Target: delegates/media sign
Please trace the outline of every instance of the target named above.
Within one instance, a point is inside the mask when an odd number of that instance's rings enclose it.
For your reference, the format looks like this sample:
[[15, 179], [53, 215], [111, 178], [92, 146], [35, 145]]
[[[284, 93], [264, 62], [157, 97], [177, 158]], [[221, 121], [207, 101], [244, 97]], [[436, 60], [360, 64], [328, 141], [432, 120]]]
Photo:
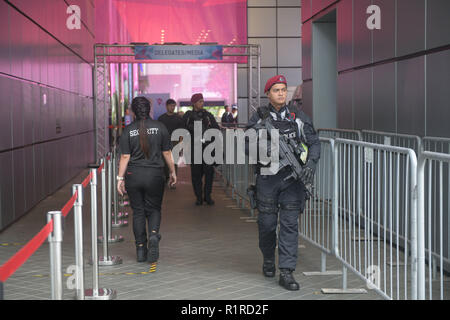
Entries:
[[222, 46], [216, 45], [211, 46], [201, 45], [151, 45], [147, 46], [136, 46], [134, 50], [136, 60], [222, 60], [223, 56]]

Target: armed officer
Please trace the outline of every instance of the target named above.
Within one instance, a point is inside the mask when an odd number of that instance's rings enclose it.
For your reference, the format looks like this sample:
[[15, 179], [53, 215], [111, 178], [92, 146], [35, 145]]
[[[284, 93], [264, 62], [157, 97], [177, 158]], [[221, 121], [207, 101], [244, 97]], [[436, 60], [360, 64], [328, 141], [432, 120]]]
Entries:
[[[210, 164], [206, 164], [204, 160], [200, 163], [194, 163], [194, 144], [201, 145], [202, 152], [209, 143], [204, 141], [195, 139], [194, 128], [194, 122], [200, 121], [202, 129], [201, 138], [206, 130], [213, 128], [220, 129], [219, 125], [212, 114], [203, 108], [204, 106], [204, 101], [202, 93], [197, 93], [191, 96], [191, 102], [194, 110], [187, 111], [182, 118], [186, 129], [191, 133], [191, 176], [194, 193], [196, 197], [196, 205], [202, 205], [204, 200], [207, 205], [214, 205], [214, 201], [211, 197], [212, 188], [214, 176], [214, 165]], [[202, 178], [205, 175], [205, 182], [203, 187]]]
[[256, 192], [256, 206], [258, 213], [259, 246], [263, 256], [263, 274], [267, 277], [274, 277], [276, 272], [275, 262], [276, 232], [279, 214], [280, 227], [278, 238], [278, 264], [280, 271], [279, 284], [288, 290], [299, 290], [299, 285], [295, 280], [292, 274], [296, 267], [298, 252], [298, 218], [305, 208], [305, 203], [309, 194], [305, 186], [312, 186], [317, 163], [320, 157], [320, 143], [318, 135], [315, 131], [311, 119], [302, 111], [286, 105], [287, 91], [287, 82], [284, 76], [278, 75], [268, 80], [265, 87], [265, 92], [270, 102], [268, 106], [259, 107], [249, 121], [247, 128], [260, 128], [264, 121], [269, 121], [279, 131], [280, 141], [283, 134], [288, 139], [295, 139], [296, 144], [302, 146], [302, 156], [298, 159], [302, 169], [298, 179], [293, 178], [291, 167], [287, 166], [277, 170], [271, 175], [261, 175], [261, 168], [264, 164], [258, 163], [257, 167]]

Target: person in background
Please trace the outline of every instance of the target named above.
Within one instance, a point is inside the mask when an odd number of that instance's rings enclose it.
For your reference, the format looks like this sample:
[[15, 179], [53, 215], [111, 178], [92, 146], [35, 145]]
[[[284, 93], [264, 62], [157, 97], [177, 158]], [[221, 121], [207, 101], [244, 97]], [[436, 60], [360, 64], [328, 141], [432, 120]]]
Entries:
[[[202, 205], [204, 200], [209, 205], [214, 205], [214, 201], [211, 197], [212, 187], [214, 175], [214, 165], [206, 164], [202, 158], [202, 163], [196, 164], [194, 161], [194, 144], [202, 145], [202, 152], [209, 143], [199, 140], [195, 140], [194, 129], [194, 122], [198, 121], [201, 122], [202, 132], [202, 138], [205, 131], [211, 128], [220, 129], [220, 128], [216, 121], [214, 116], [203, 108], [204, 104], [203, 94], [199, 93], [192, 95], [191, 101], [193, 109], [186, 112], [183, 118], [183, 120], [185, 127], [189, 132], [191, 136], [191, 175], [194, 192], [197, 199], [195, 205]], [[202, 176], [205, 175], [205, 182], [203, 187]]]
[[[125, 127], [119, 141], [120, 155], [117, 189], [120, 195], [128, 193], [133, 214], [133, 228], [138, 262], [143, 262], [147, 260], [151, 263], [156, 262], [159, 257], [159, 243], [161, 236], [159, 232], [161, 219], [161, 206], [163, 198], [165, 181], [163, 168], [165, 162], [169, 168], [170, 174], [170, 185], [175, 185], [177, 181], [171, 149], [170, 137], [166, 127], [161, 123], [150, 118], [150, 102], [144, 97], [135, 97], [132, 102], [131, 108], [135, 116], [135, 121]], [[148, 224], [148, 233], [150, 234], [147, 248], [147, 239], [146, 224]]]
[[132, 115], [131, 117], [130, 110], [128, 109], [126, 109], [124, 120], [125, 126], [129, 126], [127, 125], [131, 124], [132, 120]]
[[234, 121], [235, 124], [239, 123], [238, 122], [238, 109], [237, 105], [233, 105], [232, 108], [232, 114]]
[[291, 101], [290, 101], [288, 106], [291, 107], [299, 109], [297, 110], [302, 110], [302, 85], [298, 85], [296, 88], [296, 89], [293, 94]]
[[231, 107], [227, 105], [225, 105], [225, 111], [222, 115], [221, 121], [221, 125], [226, 128], [228, 128], [232, 126], [234, 122], [234, 120], [233, 116], [231, 112]]
[[[175, 112], [176, 104], [175, 100], [169, 98], [166, 102], [166, 108], [167, 112], [162, 115], [158, 118], [158, 121], [162, 122], [166, 127], [169, 133], [170, 138], [172, 135], [173, 131], [180, 128], [184, 128], [184, 124], [182, 118]], [[169, 168], [166, 163], [165, 168], [165, 172], [166, 182], [168, 182], [170, 177], [169, 172]], [[172, 148], [181, 141], [181, 137], [179, 142], [172, 142]], [[178, 167], [175, 163], [175, 170], [177, 174]], [[175, 189], [175, 185], [169, 188]]]

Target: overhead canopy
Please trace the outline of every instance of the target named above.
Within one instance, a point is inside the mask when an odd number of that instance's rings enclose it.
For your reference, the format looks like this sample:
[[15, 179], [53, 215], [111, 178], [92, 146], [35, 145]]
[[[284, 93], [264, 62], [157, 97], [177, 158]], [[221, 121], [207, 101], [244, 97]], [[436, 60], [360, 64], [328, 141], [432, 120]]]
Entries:
[[96, 0], [96, 42], [111, 44], [115, 43], [126, 44], [133, 42], [146, 42], [150, 44], [158, 43], [177, 42], [188, 44], [198, 44], [204, 42], [216, 42], [223, 45], [247, 44], [247, 9], [246, 0], [113, 0]]

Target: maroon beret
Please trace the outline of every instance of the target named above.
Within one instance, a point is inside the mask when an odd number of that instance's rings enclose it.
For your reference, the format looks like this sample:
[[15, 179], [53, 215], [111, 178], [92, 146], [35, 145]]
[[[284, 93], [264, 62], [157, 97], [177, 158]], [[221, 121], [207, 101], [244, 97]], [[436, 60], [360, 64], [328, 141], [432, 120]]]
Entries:
[[286, 78], [282, 75], [276, 75], [268, 80], [265, 86], [264, 92], [268, 92], [274, 84], [281, 83], [285, 84], [287, 87], [287, 83]]
[[191, 103], [194, 104], [198, 101], [202, 99], [203, 99], [203, 95], [201, 93], [197, 93], [193, 95], [192, 95], [191, 99]]

